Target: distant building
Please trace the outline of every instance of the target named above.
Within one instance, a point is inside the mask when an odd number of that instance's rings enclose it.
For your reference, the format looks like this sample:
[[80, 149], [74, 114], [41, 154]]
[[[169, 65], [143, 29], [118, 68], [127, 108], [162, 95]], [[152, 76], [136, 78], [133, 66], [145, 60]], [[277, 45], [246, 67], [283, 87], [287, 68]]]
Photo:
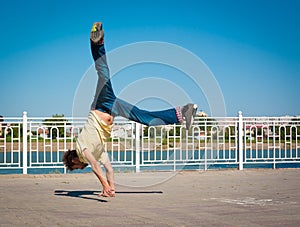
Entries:
[[205, 131], [202, 131], [198, 132], [194, 132], [194, 138], [201, 141], [204, 141], [206, 137], [205, 135]]
[[44, 139], [49, 137], [49, 130], [46, 128], [38, 128], [37, 133], [38, 137], [44, 138]]
[[111, 135], [112, 138], [117, 137], [122, 138], [131, 137], [132, 135], [133, 130], [132, 129], [132, 124], [126, 124], [121, 126], [117, 125], [114, 125], [113, 128]]
[[196, 116], [201, 117], [208, 117], [208, 114], [201, 110], [201, 111], [196, 114]]

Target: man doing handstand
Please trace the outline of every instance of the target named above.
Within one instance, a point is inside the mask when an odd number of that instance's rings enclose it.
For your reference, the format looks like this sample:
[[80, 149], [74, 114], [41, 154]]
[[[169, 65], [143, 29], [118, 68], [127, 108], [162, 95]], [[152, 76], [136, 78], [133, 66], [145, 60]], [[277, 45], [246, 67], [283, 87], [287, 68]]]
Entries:
[[[105, 143], [110, 136], [114, 117], [121, 116], [133, 121], [149, 126], [162, 125], [181, 123], [184, 119], [186, 123], [186, 129], [189, 130], [193, 122], [197, 109], [197, 104], [188, 104], [182, 107], [178, 107], [160, 111], [151, 111], [143, 110], [127, 102], [116, 97], [113, 91], [108, 67], [106, 57], [106, 53], [104, 45], [104, 33], [101, 22], [97, 22], [93, 24], [90, 36], [91, 53], [95, 62], [95, 66], [98, 76], [98, 82], [95, 97], [87, 121], [77, 139], [76, 144], [76, 150], [69, 150], [64, 153], [63, 162], [68, 170], [83, 169], [90, 164], [93, 171], [99, 180], [103, 187], [102, 192], [98, 195], [113, 197], [115, 195], [114, 172], [105, 147]], [[100, 164], [102, 163], [106, 172], [106, 177], [103, 173]]]

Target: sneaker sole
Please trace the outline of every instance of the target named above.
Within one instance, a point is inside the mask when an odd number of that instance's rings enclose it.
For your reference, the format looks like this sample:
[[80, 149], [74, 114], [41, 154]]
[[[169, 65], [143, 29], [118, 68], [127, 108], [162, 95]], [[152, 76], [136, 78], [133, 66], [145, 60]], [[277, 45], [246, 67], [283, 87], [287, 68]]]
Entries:
[[[99, 22], [99, 24], [94, 24], [90, 33], [90, 37], [91, 41], [95, 43], [99, 43], [104, 37], [104, 32], [102, 28], [102, 22]], [[97, 27], [100, 23], [100, 30], [97, 31]]]

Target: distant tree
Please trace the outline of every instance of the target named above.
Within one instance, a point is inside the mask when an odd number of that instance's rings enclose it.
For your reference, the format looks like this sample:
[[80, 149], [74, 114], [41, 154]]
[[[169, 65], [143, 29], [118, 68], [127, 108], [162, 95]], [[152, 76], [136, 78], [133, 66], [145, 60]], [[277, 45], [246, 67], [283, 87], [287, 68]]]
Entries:
[[291, 125], [293, 126], [292, 131], [292, 139], [295, 140], [298, 138], [296, 137], [300, 135], [300, 118], [296, 117], [295, 119], [294, 117], [291, 121]]
[[235, 126], [228, 126], [230, 127], [226, 127], [225, 130], [225, 139], [229, 140], [228, 139], [231, 137], [229, 136], [235, 135], [235, 128], [236, 130]]
[[284, 141], [288, 138], [294, 140], [296, 140], [300, 133], [300, 118], [296, 118], [298, 117], [291, 119], [291, 121], [287, 124], [285, 124], [280, 126], [276, 126], [275, 129], [275, 134], [279, 135], [279, 138], [283, 141]]
[[158, 127], [153, 127], [145, 126], [143, 131], [143, 135], [144, 137], [148, 137], [149, 135], [149, 137], [160, 136], [161, 134], [161, 127], [157, 126]]
[[50, 136], [52, 136], [52, 138], [56, 138], [58, 134], [58, 137], [64, 137], [65, 133], [65, 125], [70, 125], [70, 123], [68, 123], [68, 120], [64, 118], [64, 114], [58, 115], [60, 114], [54, 114], [56, 115], [52, 115], [52, 118], [46, 119], [44, 121], [44, 125], [48, 128]]
[[173, 135], [178, 136], [179, 136], [181, 131], [181, 128], [179, 127], [175, 127], [175, 132], [174, 134], [174, 129], [171, 129], [169, 132], [169, 136], [175, 136]]
[[4, 120], [3, 121], [3, 116], [0, 115], [0, 136], [1, 138], [3, 134], [3, 130], [4, 131], [2, 127], [2, 123]]
[[195, 125], [200, 126], [198, 127], [202, 130], [206, 130], [205, 129], [209, 131], [210, 131], [212, 127], [214, 127], [218, 125], [218, 121], [217, 123], [216, 119], [212, 118], [205, 117], [201, 116], [202, 117], [198, 117], [196, 123], [195, 121]]
[[11, 139], [15, 139], [20, 137], [21, 139], [23, 136], [23, 124], [17, 123], [14, 123], [10, 124], [6, 124], [6, 126], [2, 129], [4, 129], [3, 132], [3, 136], [7, 136], [6, 137], [8, 140], [9, 142]]

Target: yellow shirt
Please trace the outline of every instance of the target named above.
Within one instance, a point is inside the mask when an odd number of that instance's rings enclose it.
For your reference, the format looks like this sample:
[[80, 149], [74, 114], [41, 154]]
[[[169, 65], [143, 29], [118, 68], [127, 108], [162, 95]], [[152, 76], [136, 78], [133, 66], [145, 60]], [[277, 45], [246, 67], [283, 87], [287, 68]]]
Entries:
[[80, 161], [84, 163], [89, 163], [83, 152], [85, 148], [86, 149], [91, 152], [95, 159], [99, 161], [103, 164], [107, 161], [108, 157], [107, 151], [105, 149], [105, 143], [111, 135], [111, 131], [112, 125], [106, 125], [92, 110], [89, 114], [87, 121], [84, 126], [84, 127], [78, 137], [76, 143], [76, 150]]

